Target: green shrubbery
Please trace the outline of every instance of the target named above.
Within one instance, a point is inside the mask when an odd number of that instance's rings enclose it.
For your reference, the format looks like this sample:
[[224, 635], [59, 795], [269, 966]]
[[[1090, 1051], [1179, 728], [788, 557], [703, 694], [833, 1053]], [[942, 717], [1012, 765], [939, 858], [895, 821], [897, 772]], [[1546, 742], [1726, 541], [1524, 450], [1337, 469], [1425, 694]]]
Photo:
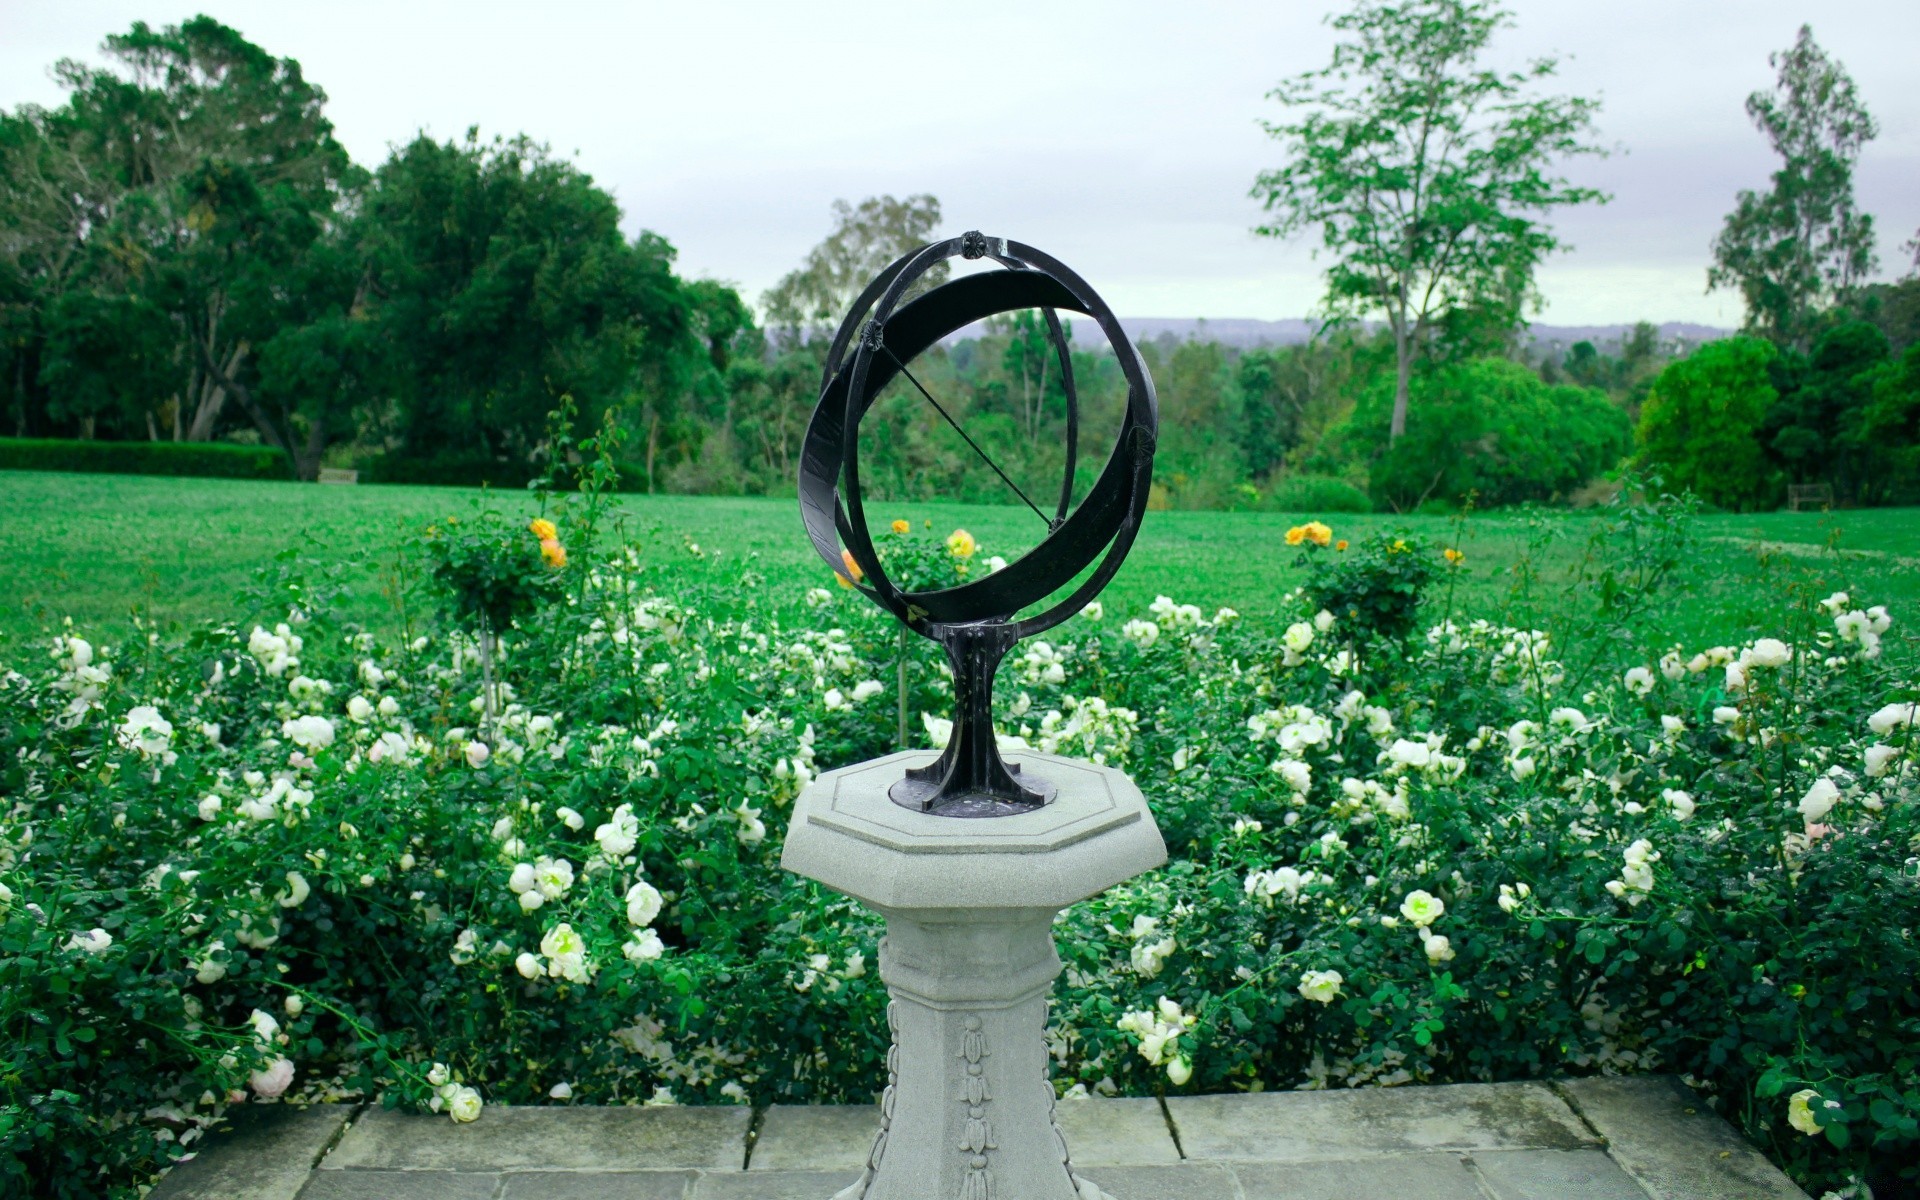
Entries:
[[189, 443], [146, 441], [131, 442], [0, 438], [0, 469], [259, 479], [289, 479], [286, 456], [268, 447], [210, 443]]
[[1391, 380], [1381, 379], [1362, 394], [1344, 433], [1345, 448], [1369, 466], [1371, 494], [1384, 507], [1407, 513], [1432, 500], [1458, 504], [1471, 496], [1486, 507], [1564, 499], [1584, 484], [1620, 463], [1633, 446], [1631, 424], [1623, 411], [1598, 389], [1548, 384], [1529, 368], [1504, 359], [1480, 359], [1437, 368], [1414, 379], [1406, 432], [1396, 440], [1388, 437], [1393, 398]]
[[1365, 492], [1348, 481], [1330, 476], [1301, 474], [1286, 476], [1276, 480], [1259, 505], [1262, 509], [1291, 513], [1314, 513], [1325, 514], [1368, 513], [1373, 511], [1373, 504]]
[[[892, 749], [900, 641], [889, 619], [829, 578], [799, 597], [769, 594], [756, 567], [695, 548], [594, 551], [585, 512], [558, 506], [564, 569], [501, 551], [556, 591], [500, 637], [489, 685], [474, 630], [454, 622], [385, 642], [331, 618], [315, 581], [286, 576], [245, 620], [104, 647], [67, 630], [0, 680], [0, 1180], [52, 1196], [127, 1194], [229, 1102], [345, 1088], [470, 1118], [482, 1103], [868, 1101], [883, 1075], [884, 1026], [872, 915], [777, 868], [791, 799], [818, 772]], [[1471, 569], [1410, 541], [1338, 550], [1337, 530], [1302, 528], [1348, 611], [1303, 594], [1271, 629], [1166, 598], [1135, 619], [1091, 614], [1015, 651], [999, 675], [1004, 730], [1044, 750], [1106, 759], [1138, 778], [1169, 840], [1169, 866], [1068, 912], [1053, 1037], [1060, 1086], [1132, 1093], [1486, 1079], [1645, 1068], [1689, 1073], [1802, 1180], [1829, 1187], [1868, 1160], [1910, 1162], [1920, 1141], [1920, 955], [1909, 934], [1920, 914], [1920, 742], [1911, 649], [1865, 596], [1783, 608], [1777, 639], [1662, 652], [1634, 619], [1660, 596], [1636, 563], [1684, 555], [1684, 524], [1621, 516], [1608, 536], [1622, 557], [1580, 585], [1614, 598], [1589, 625], [1476, 622], [1449, 611], [1441, 572]], [[980, 564], [913, 530], [879, 539], [902, 572], [936, 575]], [[911, 646], [909, 711], [949, 715], [930, 647]]]

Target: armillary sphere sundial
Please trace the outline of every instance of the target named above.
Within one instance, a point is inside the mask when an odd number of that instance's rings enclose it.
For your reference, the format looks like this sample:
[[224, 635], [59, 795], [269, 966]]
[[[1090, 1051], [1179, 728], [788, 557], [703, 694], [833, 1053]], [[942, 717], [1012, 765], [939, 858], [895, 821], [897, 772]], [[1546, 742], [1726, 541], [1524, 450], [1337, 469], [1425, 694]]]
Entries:
[[[819, 400], [804, 440], [799, 477], [799, 500], [808, 534], [822, 558], [839, 571], [843, 545], [865, 577], [854, 586], [912, 630], [944, 647], [956, 681], [956, 711], [949, 745], [933, 765], [910, 769], [887, 793], [897, 805], [945, 816], [992, 817], [1031, 811], [1052, 801], [1055, 784], [1005, 763], [996, 744], [992, 718], [992, 684], [1001, 659], [1019, 640], [1052, 628], [1081, 610], [1112, 578], [1134, 542], [1148, 500], [1157, 434], [1157, 401], [1146, 365], [1109, 307], [1081, 278], [1057, 260], [1030, 246], [973, 232], [925, 246], [892, 262], [856, 299], [829, 347]], [[997, 571], [951, 588], [906, 592], [888, 577], [866, 525], [859, 462], [859, 424], [882, 388], [903, 376], [1048, 527], [1031, 551]], [[1055, 511], [1048, 515], [1000, 469], [914, 375], [910, 363], [945, 337], [989, 316], [1026, 309], [1041, 310], [1064, 385], [1067, 420], [1063, 479]], [[1108, 462], [1078, 506], [1072, 503], [1081, 414], [1060, 311], [1089, 316], [1106, 336], [1128, 387], [1126, 409]], [[902, 304], [909, 290], [931, 267], [954, 257], [992, 260], [1004, 268], [959, 276]], [[1014, 616], [1060, 591], [1091, 566], [1094, 570], [1062, 600], [1022, 620]]]

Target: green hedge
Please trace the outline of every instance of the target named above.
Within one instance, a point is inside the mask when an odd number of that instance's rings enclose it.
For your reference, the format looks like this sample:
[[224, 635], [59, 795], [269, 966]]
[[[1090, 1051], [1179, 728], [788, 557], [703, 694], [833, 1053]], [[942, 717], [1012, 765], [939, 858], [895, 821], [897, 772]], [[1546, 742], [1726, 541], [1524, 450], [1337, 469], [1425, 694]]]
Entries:
[[1370, 513], [1373, 509], [1372, 502], [1365, 492], [1347, 481], [1333, 477], [1316, 475], [1292, 475], [1275, 481], [1263, 507], [1269, 510], [1294, 513]]
[[[375, 455], [357, 461], [360, 483], [375, 483], [475, 487], [484, 485], [502, 489], [522, 489], [542, 472], [527, 463], [495, 460], [481, 455], [443, 455], [427, 458]], [[646, 472], [641, 464], [618, 463], [618, 490], [624, 492], [642, 492], [646, 490]]]
[[286, 457], [275, 448], [217, 443], [131, 442], [0, 438], [0, 469], [286, 480], [292, 475]]

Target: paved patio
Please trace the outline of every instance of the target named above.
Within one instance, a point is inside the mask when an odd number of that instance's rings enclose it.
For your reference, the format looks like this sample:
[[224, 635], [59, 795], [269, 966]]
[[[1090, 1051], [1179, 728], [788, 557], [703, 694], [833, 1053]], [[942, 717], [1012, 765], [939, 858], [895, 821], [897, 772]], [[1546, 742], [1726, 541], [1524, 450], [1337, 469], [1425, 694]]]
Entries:
[[[1062, 1101], [1058, 1111], [1078, 1170], [1121, 1200], [1804, 1200], [1804, 1194], [1673, 1078], [1646, 1078], [1170, 1098]], [[489, 1108], [475, 1124], [342, 1106], [296, 1110], [257, 1106], [244, 1110], [236, 1128], [165, 1178], [150, 1200], [826, 1200], [857, 1176], [878, 1121], [865, 1107], [687, 1108]], [[1023, 1200], [1012, 1188], [1000, 1200]]]

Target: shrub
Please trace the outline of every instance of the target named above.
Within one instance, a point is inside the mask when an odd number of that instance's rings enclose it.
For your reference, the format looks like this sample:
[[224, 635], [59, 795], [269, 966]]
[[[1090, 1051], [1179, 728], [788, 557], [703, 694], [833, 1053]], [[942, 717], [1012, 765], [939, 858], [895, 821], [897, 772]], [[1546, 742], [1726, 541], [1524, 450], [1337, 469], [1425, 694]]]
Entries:
[[0, 438], [0, 469], [256, 479], [291, 479], [291, 470], [285, 455], [273, 448], [216, 443], [134, 442]]
[[1706, 344], [1689, 357], [1665, 367], [1643, 407], [1635, 434], [1639, 466], [1660, 474], [1675, 491], [1692, 491], [1707, 503], [1723, 509], [1744, 510], [1772, 503], [1779, 483], [1765, 465], [1760, 440], [1761, 426], [1778, 395], [1769, 378], [1769, 366], [1778, 355], [1771, 342], [1742, 336]]
[[[452, 454], [424, 458], [387, 454], [365, 456], [357, 462], [361, 482], [373, 483], [468, 487], [488, 486], [496, 489], [516, 490], [546, 477], [546, 468], [525, 462], [497, 459], [482, 455]], [[618, 467], [619, 478], [614, 490], [625, 492], [647, 492], [647, 477], [643, 464], [621, 463]], [[563, 477], [557, 485], [563, 488], [571, 486]]]
[[[782, 596], [752, 561], [621, 547], [603, 556], [566, 523], [565, 592], [498, 639], [498, 714], [490, 737], [476, 639], [453, 627], [388, 643], [334, 621], [307, 580], [283, 578], [253, 619], [95, 648], [68, 630], [0, 676], [0, 1191], [128, 1196], [239, 1093], [351, 1091], [468, 1116], [476, 1103], [541, 1103], [563, 1082], [576, 1103], [870, 1101], [884, 1072], [884, 990], [873, 976], [878, 928], [871, 913], [778, 869], [781, 819], [815, 773], [892, 749], [897, 628], [863, 599], [831, 583]], [[1135, 1094], [1489, 1079], [1652, 1069], [1686, 1072], [1815, 1193], [1875, 1160], [1912, 1170], [1920, 1129], [1914, 1046], [1920, 1045], [1920, 798], [1913, 659], [1885, 611], [1844, 595], [1782, 612], [1781, 637], [1646, 655], [1612, 626], [1573, 644], [1526, 624], [1440, 619], [1357, 672], [1338, 613], [1323, 627], [1305, 598], [1273, 628], [1163, 598], [1134, 620], [1092, 615], [1017, 649], [998, 676], [1005, 729], [1043, 750], [1101, 757], [1137, 777], [1168, 840], [1170, 864], [1065, 914], [1052, 1046], [1060, 1083]], [[904, 578], [968, 562], [929, 537], [881, 546]], [[948, 686], [916, 645], [909, 709], [944, 717]], [[1630, 578], [1583, 579], [1596, 594], [1630, 590]]]
[[1324, 475], [1288, 475], [1275, 480], [1260, 507], [1268, 510], [1295, 513], [1370, 513], [1373, 509], [1372, 502], [1363, 490], [1344, 480]]
[[1528, 367], [1503, 359], [1483, 359], [1434, 369], [1413, 381], [1406, 432], [1399, 439], [1388, 439], [1392, 400], [1391, 381], [1380, 382], [1363, 394], [1341, 437], [1370, 464], [1369, 489], [1380, 505], [1406, 513], [1433, 499], [1456, 504], [1472, 496], [1484, 507], [1534, 501], [1561, 501], [1601, 472], [1614, 468], [1631, 448], [1631, 422], [1599, 389], [1546, 384]]

